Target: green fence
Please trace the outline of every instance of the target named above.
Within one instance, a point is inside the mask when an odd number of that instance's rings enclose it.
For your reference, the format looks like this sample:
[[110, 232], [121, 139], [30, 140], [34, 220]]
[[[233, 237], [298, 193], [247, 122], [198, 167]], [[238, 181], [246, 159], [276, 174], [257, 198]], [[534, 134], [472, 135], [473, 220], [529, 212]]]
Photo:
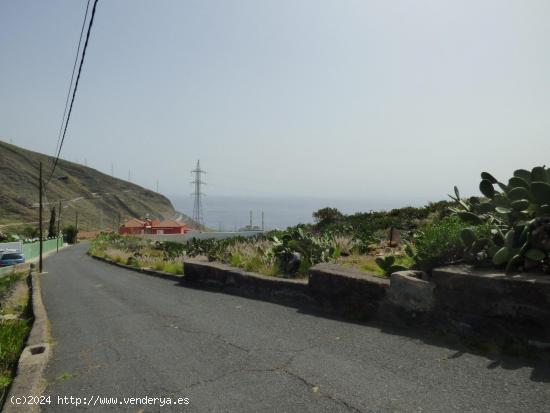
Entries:
[[[35, 241], [31, 243], [27, 243], [23, 244], [23, 253], [25, 257], [26, 261], [39, 257], [39, 241]], [[43, 254], [53, 250], [56, 250], [57, 246], [62, 247], [63, 245], [63, 237], [51, 239], [45, 240], [43, 242]]]
[[[38, 258], [39, 254], [39, 241], [35, 241], [30, 243], [24, 243], [22, 246], [22, 252], [24, 255], [27, 263], [31, 260]], [[63, 245], [63, 236], [53, 239], [43, 240], [43, 253], [44, 254], [50, 251], [56, 250], [59, 244], [60, 249]], [[0, 278], [15, 273], [13, 272], [28, 270], [28, 264], [21, 264], [13, 266], [5, 267], [0, 267]]]

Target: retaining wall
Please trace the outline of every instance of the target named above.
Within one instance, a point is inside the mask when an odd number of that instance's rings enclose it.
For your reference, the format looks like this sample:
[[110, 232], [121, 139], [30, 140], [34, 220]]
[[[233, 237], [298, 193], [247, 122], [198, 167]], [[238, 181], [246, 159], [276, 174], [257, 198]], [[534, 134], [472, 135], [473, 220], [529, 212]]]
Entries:
[[288, 279], [277, 277], [264, 276], [260, 274], [248, 272], [222, 263], [205, 261], [194, 259], [187, 259], [184, 264], [185, 281], [190, 283], [222, 289], [242, 295], [254, 298], [265, 298], [274, 301], [282, 301], [294, 304], [311, 304], [312, 300], [308, 293], [308, 289], [307, 280], [295, 279]]
[[309, 292], [324, 309], [356, 319], [367, 319], [376, 316], [381, 302], [386, 299], [386, 295], [391, 283], [387, 278], [378, 277], [359, 271], [332, 264], [318, 264], [310, 269], [309, 282]]
[[490, 335], [500, 337], [504, 340], [521, 344], [550, 343], [550, 276], [541, 274], [519, 273], [506, 275], [495, 271], [474, 269], [468, 266], [450, 266], [433, 270], [432, 277], [435, 305], [433, 313], [440, 322], [454, 322], [466, 334]]

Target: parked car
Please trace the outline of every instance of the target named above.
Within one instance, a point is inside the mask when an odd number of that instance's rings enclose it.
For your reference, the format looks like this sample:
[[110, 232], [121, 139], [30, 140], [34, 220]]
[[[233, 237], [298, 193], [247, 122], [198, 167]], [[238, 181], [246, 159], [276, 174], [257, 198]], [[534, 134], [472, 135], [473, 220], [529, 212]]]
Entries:
[[17, 264], [21, 264], [25, 262], [25, 258], [23, 254], [19, 253], [14, 253], [11, 252], [7, 253], [0, 253], [0, 267], [2, 267], [9, 266]]

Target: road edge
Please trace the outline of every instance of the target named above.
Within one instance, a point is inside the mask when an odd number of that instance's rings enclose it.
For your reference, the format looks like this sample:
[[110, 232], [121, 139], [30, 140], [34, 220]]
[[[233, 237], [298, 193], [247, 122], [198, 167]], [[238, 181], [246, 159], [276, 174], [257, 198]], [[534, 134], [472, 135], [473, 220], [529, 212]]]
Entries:
[[30, 412], [34, 413], [40, 411], [40, 404], [16, 404], [11, 401], [19, 398], [40, 397], [46, 388], [46, 382], [43, 378], [44, 371], [52, 354], [49, 325], [47, 314], [42, 298], [40, 275], [32, 271], [31, 278], [31, 294], [32, 308], [34, 319], [33, 325], [26, 344], [19, 358], [16, 375], [13, 381], [4, 405], [3, 412], [9, 413], [14, 412]]
[[98, 256], [91, 254], [87, 254], [92, 258], [106, 263], [115, 266], [142, 273], [159, 278], [173, 281], [177, 282], [181, 282], [184, 280], [184, 276], [151, 269], [148, 268], [136, 267], [117, 262], [107, 258]]

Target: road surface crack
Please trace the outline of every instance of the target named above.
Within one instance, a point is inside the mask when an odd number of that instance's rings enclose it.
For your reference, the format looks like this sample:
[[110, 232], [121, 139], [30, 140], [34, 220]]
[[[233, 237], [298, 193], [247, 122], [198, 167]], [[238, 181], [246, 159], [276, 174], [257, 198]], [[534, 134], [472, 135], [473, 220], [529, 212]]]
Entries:
[[[345, 407], [349, 410], [354, 412], [363, 413], [363, 411], [355, 407], [346, 401], [338, 398], [328, 393], [325, 393], [319, 390], [318, 393], [320, 396], [330, 400], [341, 405]], [[285, 368], [278, 370], [298, 380], [310, 389], [317, 388], [319, 387], [316, 384], [309, 381], [303, 377]]]

